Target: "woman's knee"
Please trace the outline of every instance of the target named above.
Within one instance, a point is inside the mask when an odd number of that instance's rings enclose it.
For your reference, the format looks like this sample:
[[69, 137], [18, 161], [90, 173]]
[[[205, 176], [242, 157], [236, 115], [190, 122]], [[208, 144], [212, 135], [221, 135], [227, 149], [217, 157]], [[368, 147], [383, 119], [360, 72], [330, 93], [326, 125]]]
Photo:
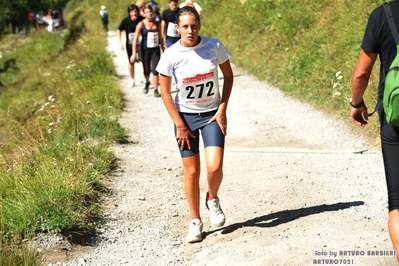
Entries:
[[189, 182], [195, 183], [199, 182], [200, 176], [200, 172], [198, 171], [185, 171], [185, 179]]
[[218, 164], [212, 164], [207, 166], [207, 175], [210, 176], [219, 176], [223, 175], [223, 170], [222, 165]]
[[185, 177], [188, 181], [197, 182], [199, 181], [200, 175], [200, 168], [197, 164], [191, 163], [187, 165], [185, 165], [184, 169], [184, 173]]

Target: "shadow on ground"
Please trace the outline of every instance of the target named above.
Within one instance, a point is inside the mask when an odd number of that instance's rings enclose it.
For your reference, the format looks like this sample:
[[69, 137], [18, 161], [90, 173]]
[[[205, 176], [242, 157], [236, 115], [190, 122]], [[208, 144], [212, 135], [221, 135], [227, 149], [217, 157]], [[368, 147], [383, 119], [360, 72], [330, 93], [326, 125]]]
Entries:
[[222, 234], [227, 234], [231, 233], [240, 228], [245, 227], [258, 227], [262, 228], [273, 227], [307, 216], [321, 213], [341, 210], [356, 206], [364, 205], [364, 201], [355, 201], [353, 202], [343, 202], [328, 205], [326, 204], [315, 206], [297, 209], [291, 210], [285, 210], [270, 214], [261, 216], [239, 223], [235, 223], [219, 229], [211, 231], [205, 233], [205, 236], [212, 234], [220, 230]]

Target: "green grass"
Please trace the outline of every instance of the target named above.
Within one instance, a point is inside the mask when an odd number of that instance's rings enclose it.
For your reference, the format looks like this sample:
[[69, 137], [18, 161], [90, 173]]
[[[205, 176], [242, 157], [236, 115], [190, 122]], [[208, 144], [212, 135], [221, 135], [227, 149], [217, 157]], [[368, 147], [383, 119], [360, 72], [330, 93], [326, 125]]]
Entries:
[[93, 229], [92, 218], [96, 215], [98, 196], [101, 190], [101, 178], [113, 168], [114, 156], [109, 150], [109, 145], [115, 141], [123, 141], [127, 135], [126, 130], [120, 127], [118, 120], [122, 104], [122, 95], [117, 81], [111, 55], [105, 50], [106, 40], [103, 35], [96, 30], [90, 30], [91, 25], [86, 22], [86, 13], [74, 8], [67, 16], [74, 22], [69, 24], [70, 31], [66, 34], [52, 34], [45, 31], [37, 31], [28, 36], [8, 36], [2, 41], [0, 67], [10, 61], [14, 62], [13, 68], [0, 75], [0, 79], [3, 85], [0, 106], [0, 240], [1, 244], [0, 265], [40, 265], [42, 260], [34, 250], [30, 250], [24, 243], [38, 232], [61, 232], [66, 235], [77, 230], [81, 232]]
[[[51, 34], [45, 31], [37, 31], [27, 36], [6, 35], [0, 42], [0, 70], [9, 65], [7, 72], [0, 74], [0, 144], [0, 265], [43, 265], [43, 260], [37, 252], [28, 248], [24, 243], [38, 232], [61, 232], [65, 234], [75, 230], [82, 232], [93, 229], [92, 218], [98, 211], [97, 201], [101, 188], [101, 178], [113, 168], [114, 156], [109, 150], [109, 144], [126, 139], [127, 131], [119, 126], [118, 118], [121, 112], [122, 98], [111, 57], [105, 50], [106, 43], [98, 13], [100, 5], [93, 0], [81, 1], [72, 0], [64, 10], [68, 30], [67, 34]], [[197, 0], [203, 9], [201, 34], [219, 38], [232, 53], [232, 62], [259, 78], [279, 88], [288, 95], [306, 102], [327, 113], [349, 121], [349, 106], [351, 75], [360, 50], [360, 44], [369, 13], [383, 1], [362, 0], [358, 1], [284, 0]], [[110, 15], [110, 30], [115, 30], [123, 17], [127, 15], [125, 2], [118, 0], [107, 0], [101, 3], [106, 5]], [[378, 78], [377, 63], [365, 99], [370, 109], [374, 107]], [[378, 142], [378, 123], [375, 117], [363, 132], [369, 138]], [[157, 1], [164, 8], [168, 7], [167, 0]]]
[[[259, 78], [280, 89], [288, 95], [308, 103], [329, 114], [337, 116], [349, 121], [349, 113], [350, 109], [348, 103], [350, 96], [351, 76], [360, 52], [360, 46], [369, 13], [384, 1], [356, 1], [286, 0], [280, 1], [274, 0], [220, 1], [206, 0], [197, 2], [208, 3], [211, 9], [204, 5], [202, 34], [217, 37], [228, 47], [232, 54], [232, 62]], [[370, 111], [374, 108], [377, 96], [378, 75], [379, 63], [377, 62], [373, 72], [365, 99]], [[364, 129], [360, 129], [353, 125], [353, 130], [360, 131], [378, 145], [378, 119], [371, 117], [369, 126]], [[336, 72], [341, 72], [342, 79], [337, 80]]]

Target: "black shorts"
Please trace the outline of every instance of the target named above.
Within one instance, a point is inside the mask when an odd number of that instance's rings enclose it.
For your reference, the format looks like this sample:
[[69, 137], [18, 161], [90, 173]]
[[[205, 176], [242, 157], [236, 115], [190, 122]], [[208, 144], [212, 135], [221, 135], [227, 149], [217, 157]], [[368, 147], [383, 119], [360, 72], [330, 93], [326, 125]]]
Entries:
[[[130, 61], [130, 59], [132, 55], [132, 45], [129, 45], [127, 42], [126, 46], [126, 50], [128, 58], [130, 64], [133, 64]], [[136, 52], [136, 58], [135, 62], [141, 62], [141, 46], [139, 45], [137, 45]]]
[[381, 120], [381, 126], [380, 130], [382, 150], [384, 165], [387, 188], [388, 196], [388, 203], [389, 211], [395, 210], [399, 210], [399, 162], [398, 158], [399, 150], [399, 127], [395, 127], [387, 124], [385, 117]]
[[[204, 147], [213, 146], [224, 148], [225, 140], [225, 136], [222, 132], [217, 122], [215, 121], [209, 124], [208, 125], [208, 121], [216, 114], [217, 110], [213, 110], [213, 111], [201, 113], [179, 113], [184, 122], [186, 126], [195, 136], [195, 138], [189, 137], [191, 145], [191, 151], [186, 145], [184, 149], [179, 149], [182, 158], [191, 156], [199, 153], [200, 130], [203, 139]], [[176, 135], [176, 126], [175, 128], [175, 137]]]

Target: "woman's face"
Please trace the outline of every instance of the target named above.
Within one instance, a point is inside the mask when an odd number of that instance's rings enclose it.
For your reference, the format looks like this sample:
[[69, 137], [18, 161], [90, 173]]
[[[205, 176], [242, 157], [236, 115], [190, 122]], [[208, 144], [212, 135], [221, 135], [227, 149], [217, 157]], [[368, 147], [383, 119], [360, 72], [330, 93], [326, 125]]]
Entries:
[[138, 18], [138, 14], [137, 10], [134, 9], [130, 11], [129, 14], [131, 20], [137, 20]]
[[153, 11], [151, 9], [147, 8], [145, 8], [144, 11], [144, 16], [147, 20], [152, 21], [153, 13]]
[[185, 14], [180, 17], [178, 26], [178, 30], [181, 36], [181, 42], [182, 46], [188, 47], [192, 47], [198, 44], [199, 42], [199, 38], [198, 38], [201, 25], [196, 20], [194, 15], [190, 14]]

